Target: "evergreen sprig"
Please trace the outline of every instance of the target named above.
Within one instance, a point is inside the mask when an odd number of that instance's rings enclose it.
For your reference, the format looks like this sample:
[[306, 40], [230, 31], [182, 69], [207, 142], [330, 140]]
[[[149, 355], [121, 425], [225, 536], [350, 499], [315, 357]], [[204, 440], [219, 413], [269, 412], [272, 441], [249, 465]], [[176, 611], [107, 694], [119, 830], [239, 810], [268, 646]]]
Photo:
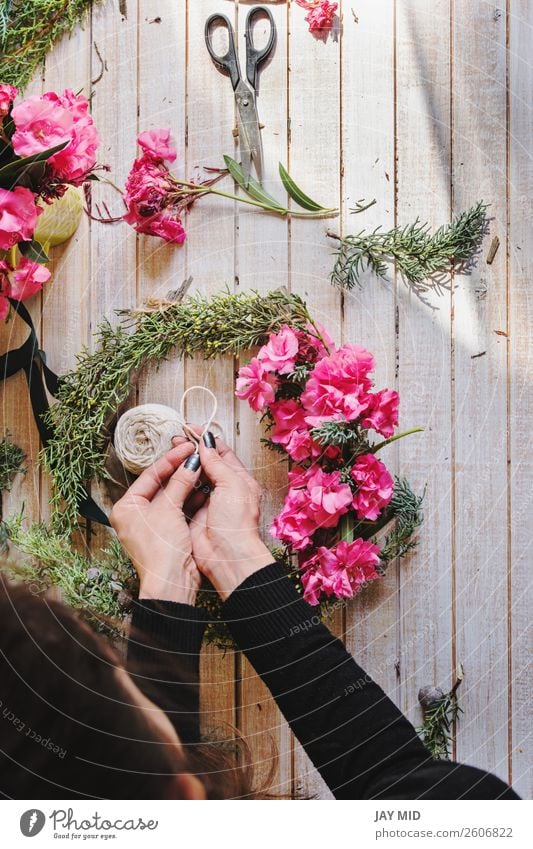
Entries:
[[387, 511], [395, 521], [394, 527], [387, 535], [381, 547], [380, 558], [384, 567], [393, 559], [404, 556], [417, 545], [417, 541], [413, 538], [416, 531], [423, 522], [422, 504], [425, 496], [425, 488], [420, 496], [414, 493], [407, 479], [395, 476], [395, 482], [393, 496], [389, 504]]
[[417, 219], [414, 223], [384, 231], [378, 228], [371, 232], [363, 229], [356, 234], [343, 237], [328, 232], [328, 236], [340, 241], [330, 281], [335, 285], [348, 290], [361, 285], [361, 275], [368, 267], [379, 277], [386, 279], [390, 262], [394, 262], [403, 279], [419, 293], [426, 291], [431, 287], [442, 282], [442, 277], [448, 273], [453, 265], [459, 267], [471, 261], [479, 247], [480, 241], [486, 231], [487, 221], [486, 214], [487, 204], [480, 202], [460, 214], [449, 224], [442, 226], [432, 234], [428, 224]]
[[237, 355], [244, 350], [264, 342], [270, 332], [279, 330], [285, 323], [302, 328], [311, 320], [304, 302], [296, 295], [278, 289], [265, 295], [252, 292], [233, 294], [227, 291], [209, 298], [199, 295], [190, 296], [182, 301], [169, 301], [135, 311], [121, 311], [122, 322], [115, 328], [105, 320], [96, 333], [95, 351], [84, 350], [78, 355], [76, 368], [62, 379], [57, 403], [52, 406], [46, 418], [55, 433], [42, 453], [42, 461], [53, 478], [52, 527], [70, 532], [76, 524], [79, 500], [83, 498], [85, 485], [95, 477], [105, 478], [104, 466], [110, 426], [119, 407], [130, 391], [132, 375], [148, 363], [162, 362], [172, 351], [187, 356], [202, 353], [207, 357], [229, 354]]
[[21, 448], [11, 441], [10, 434], [6, 431], [3, 438], [0, 441], [0, 493], [10, 489], [12, 481], [16, 474], [25, 472], [26, 470], [23, 465], [25, 458], [24, 452]]
[[129, 560], [118, 540], [110, 538], [109, 545], [92, 555], [81, 553], [74, 548], [68, 536], [56, 532], [39, 523], [32, 524], [28, 529], [23, 528], [21, 514], [7, 521], [5, 525], [8, 539], [25, 557], [22, 562], [2, 562], [2, 571], [13, 580], [22, 580], [31, 585], [36, 592], [43, 592], [54, 586], [60, 590], [63, 602], [80, 611], [95, 630], [115, 635], [123, 633], [124, 626], [123, 621], [137, 587], [137, 578]]
[[463, 679], [463, 671], [461, 667], [455, 683], [451, 690], [445, 694], [440, 687], [424, 687], [419, 691], [418, 698], [424, 713], [424, 721], [417, 731], [428, 750], [434, 758], [449, 760], [450, 756], [451, 735], [454, 724], [462, 710], [459, 706], [457, 696], [457, 691]]
[[43, 64], [46, 55], [56, 42], [63, 36], [71, 33], [75, 26], [83, 20], [92, 4], [92, 0], [1, 0], [0, 5], [0, 80], [24, 89], [38, 67]]

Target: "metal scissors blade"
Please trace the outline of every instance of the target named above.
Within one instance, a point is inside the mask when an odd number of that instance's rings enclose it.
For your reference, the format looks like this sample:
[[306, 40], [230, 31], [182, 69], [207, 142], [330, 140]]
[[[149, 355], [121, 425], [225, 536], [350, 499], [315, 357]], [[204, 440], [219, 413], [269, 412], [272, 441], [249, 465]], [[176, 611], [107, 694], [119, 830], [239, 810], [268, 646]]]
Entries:
[[235, 96], [238, 114], [238, 127], [242, 169], [247, 186], [249, 181], [252, 161], [255, 167], [257, 178], [261, 183], [262, 175], [262, 144], [254, 92], [244, 83], [240, 81], [235, 91]]

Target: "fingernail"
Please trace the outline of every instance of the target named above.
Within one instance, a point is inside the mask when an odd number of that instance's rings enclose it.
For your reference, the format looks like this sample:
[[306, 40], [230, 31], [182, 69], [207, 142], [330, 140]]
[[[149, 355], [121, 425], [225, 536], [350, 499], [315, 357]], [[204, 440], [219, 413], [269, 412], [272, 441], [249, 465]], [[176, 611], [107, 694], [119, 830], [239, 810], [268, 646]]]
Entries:
[[193, 472], [197, 471], [201, 464], [199, 453], [195, 452], [189, 456], [184, 462], [183, 467]]
[[206, 431], [203, 435], [203, 441], [207, 448], [215, 449], [216, 445], [215, 438], [212, 432]]

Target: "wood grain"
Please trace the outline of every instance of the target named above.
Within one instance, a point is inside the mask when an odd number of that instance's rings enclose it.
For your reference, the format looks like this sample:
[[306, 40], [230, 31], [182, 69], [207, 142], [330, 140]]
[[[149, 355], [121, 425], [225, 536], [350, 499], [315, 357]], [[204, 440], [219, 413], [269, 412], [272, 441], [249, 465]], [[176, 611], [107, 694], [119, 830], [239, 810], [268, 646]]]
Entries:
[[[507, 251], [500, 249], [490, 266], [482, 255], [471, 275], [456, 275], [453, 302], [453, 327], [455, 522], [455, 548], [457, 635], [457, 659], [465, 666], [465, 679], [461, 689], [461, 703], [464, 713], [457, 730], [457, 758], [508, 777], [509, 762], [508, 739], [508, 580], [507, 401]], [[453, 212], [458, 212], [481, 198], [491, 202], [491, 237], [498, 235], [502, 244], [506, 243], [507, 219], [506, 196], [506, 16], [496, 17], [491, 6], [458, 1], [452, 22], [454, 87], [452, 110], [453, 142]], [[485, 298], [476, 296], [482, 283], [487, 287]], [[482, 350], [487, 352], [482, 358], [471, 358]]]

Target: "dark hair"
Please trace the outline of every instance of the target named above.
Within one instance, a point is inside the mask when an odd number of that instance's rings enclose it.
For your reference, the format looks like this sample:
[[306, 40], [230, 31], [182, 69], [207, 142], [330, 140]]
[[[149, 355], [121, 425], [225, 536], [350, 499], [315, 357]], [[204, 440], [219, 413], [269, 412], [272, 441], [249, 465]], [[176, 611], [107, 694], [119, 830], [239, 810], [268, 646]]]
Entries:
[[133, 705], [115, 670], [125, 665], [114, 649], [82, 622], [74, 612], [58, 601], [33, 595], [25, 585], [9, 583], [0, 575], [0, 794], [6, 798], [167, 798], [171, 777], [184, 772], [196, 774], [204, 784], [208, 798], [258, 798], [252, 791], [252, 766], [247, 747], [240, 744], [240, 755], [210, 744], [188, 747], [183, 753], [161, 740], [141, 709]]

